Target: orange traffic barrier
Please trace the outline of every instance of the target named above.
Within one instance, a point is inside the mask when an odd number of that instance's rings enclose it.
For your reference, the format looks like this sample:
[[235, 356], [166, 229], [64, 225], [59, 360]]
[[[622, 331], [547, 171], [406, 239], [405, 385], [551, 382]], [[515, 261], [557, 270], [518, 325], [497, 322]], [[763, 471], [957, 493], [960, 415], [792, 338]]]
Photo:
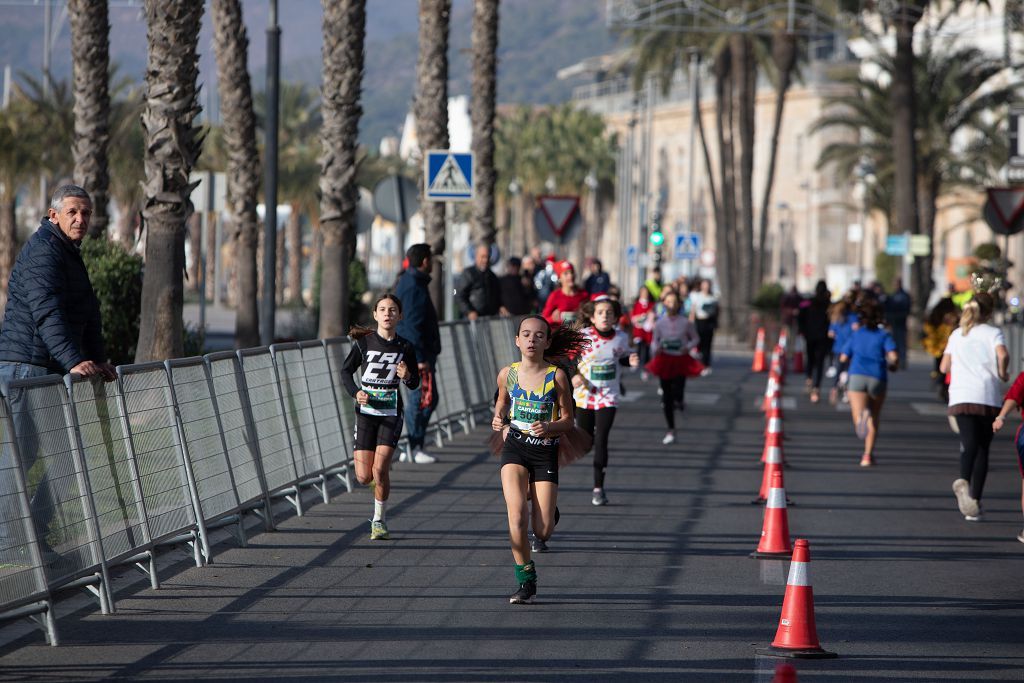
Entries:
[[793, 372], [798, 373], [804, 372], [805, 368], [805, 358], [806, 344], [803, 335], [798, 335], [794, 346], [793, 357]]
[[836, 653], [826, 651], [820, 645], [817, 634], [814, 613], [813, 592], [809, 574], [810, 556], [808, 542], [804, 539], [799, 539], [795, 542], [778, 629], [774, 640], [768, 648], [758, 650], [758, 654], [802, 658], [825, 658], [836, 657]]
[[781, 470], [774, 470], [771, 475], [771, 487], [768, 492], [760, 541], [755, 552], [750, 556], [756, 558], [789, 558], [793, 550], [790, 540], [786, 502], [786, 496], [783, 484]]
[[759, 327], [757, 332], [754, 357], [751, 370], [758, 373], [763, 372], [767, 370], [765, 354], [765, 327]]

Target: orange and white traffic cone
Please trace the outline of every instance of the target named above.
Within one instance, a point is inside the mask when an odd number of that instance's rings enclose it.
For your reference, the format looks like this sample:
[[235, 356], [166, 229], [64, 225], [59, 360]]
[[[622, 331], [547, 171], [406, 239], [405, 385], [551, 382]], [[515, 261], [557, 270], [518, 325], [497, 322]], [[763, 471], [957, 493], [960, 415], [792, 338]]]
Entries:
[[803, 335], [798, 335], [795, 342], [793, 354], [793, 371], [796, 373], [804, 372], [805, 368], [805, 358], [806, 344]]
[[[783, 448], [783, 433], [776, 431], [766, 433], [765, 442], [760, 461], [764, 463], [768, 461], [768, 456], [772, 448], [777, 450], [780, 461], [785, 465], [785, 458]], [[762, 497], [759, 502], [763, 501]]]
[[781, 479], [784, 462], [781, 445], [768, 445], [768, 440], [766, 440], [766, 447], [763, 454], [764, 464], [762, 480], [757, 499], [751, 502], [758, 503], [762, 503], [768, 499], [774, 476], [777, 472]]
[[826, 651], [819, 644], [814, 615], [813, 592], [809, 574], [810, 555], [808, 543], [804, 538], [795, 541], [789, 573], [778, 629], [774, 640], [768, 648], [757, 650], [758, 654], [800, 658], [827, 658], [836, 657], [836, 653]]
[[761, 405], [762, 412], [766, 412], [769, 408], [772, 398], [781, 395], [781, 387], [774, 371], [768, 375], [769, 376]]
[[766, 419], [765, 436], [776, 432], [784, 437], [780, 396], [777, 392], [768, 400], [768, 408], [766, 414]]
[[[760, 540], [756, 550], [750, 556], [756, 558], [788, 558], [791, 554], [793, 549], [790, 540], [786, 502], [786, 496], [783, 484], [781, 469], [771, 472], [771, 487], [768, 491]], [[765, 472], [769, 472], [767, 464]]]
[[767, 370], [765, 354], [765, 327], [759, 327], [757, 332], [754, 357], [751, 369], [751, 371], [759, 373]]
[[776, 345], [773, 350], [771, 357], [771, 365], [770, 372], [775, 374], [780, 385], [784, 383], [784, 377], [786, 368], [785, 363], [785, 353], [783, 347]]

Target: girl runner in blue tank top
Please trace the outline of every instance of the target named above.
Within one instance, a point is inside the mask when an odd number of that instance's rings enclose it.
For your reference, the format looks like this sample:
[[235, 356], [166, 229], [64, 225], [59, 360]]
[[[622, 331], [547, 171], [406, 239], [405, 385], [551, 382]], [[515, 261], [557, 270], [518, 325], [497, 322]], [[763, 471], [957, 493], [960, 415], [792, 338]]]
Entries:
[[528, 538], [529, 521], [528, 494], [532, 497], [532, 524], [535, 536], [542, 544], [550, 537], [556, 522], [559, 438], [574, 428], [574, 405], [571, 386], [565, 372], [554, 364], [554, 360], [578, 353], [588, 342], [578, 330], [564, 324], [554, 333], [545, 318], [535, 315], [524, 318], [519, 324], [515, 342], [521, 353], [521, 361], [502, 369], [497, 376], [498, 395], [491, 427], [496, 431], [508, 430], [501, 453], [501, 480], [507, 511], [511, 543], [518, 589], [509, 599], [512, 604], [528, 603], [536, 593], [537, 576]]

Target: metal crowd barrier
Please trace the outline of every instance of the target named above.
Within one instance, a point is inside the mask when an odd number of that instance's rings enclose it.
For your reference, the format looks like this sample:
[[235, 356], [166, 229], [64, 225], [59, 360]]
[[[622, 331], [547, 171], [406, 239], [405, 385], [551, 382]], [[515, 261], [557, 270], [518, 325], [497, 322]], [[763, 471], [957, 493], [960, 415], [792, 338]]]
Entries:
[[[160, 587], [155, 558], [162, 547], [187, 543], [197, 567], [213, 562], [210, 530], [230, 526], [239, 545], [246, 545], [245, 514], [255, 513], [268, 531], [275, 529], [271, 498], [284, 497], [300, 516], [304, 512], [302, 492], [312, 487], [329, 503], [328, 483], [336, 479], [350, 492], [354, 403], [341, 382], [340, 368], [351, 346], [348, 339], [336, 338], [209, 354], [205, 356], [117, 367], [117, 380], [109, 384], [73, 376], [50, 376], [12, 381], [0, 407], [0, 620], [28, 617], [38, 622], [51, 646], [59, 642], [53, 606], [56, 594], [83, 587], [96, 597], [104, 615], [116, 611], [109, 568], [134, 564], [148, 575], [153, 590]], [[476, 427], [476, 415], [489, 410], [498, 369], [516, 359], [514, 320], [495, 318], [441, 325], [442, 351], [436, 365], [438, 404], [430, 425], [437, 445], [452, 437], [456, 426], [466, 433]]]

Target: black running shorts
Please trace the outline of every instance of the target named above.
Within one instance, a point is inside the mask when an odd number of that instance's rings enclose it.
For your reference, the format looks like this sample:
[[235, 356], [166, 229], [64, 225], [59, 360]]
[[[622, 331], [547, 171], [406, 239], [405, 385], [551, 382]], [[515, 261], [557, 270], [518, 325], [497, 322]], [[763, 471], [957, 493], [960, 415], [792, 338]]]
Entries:
[[403, 427], [403, 414], [400, 410], [396, 416], [373, 416], [356, 413], [356, 421], [354, 433], [354, 451], [374, 451], [379, 445], [393, 448], [397, 446]]
[[558, 485], [558, 440], [536, 438], [518, 431], [514, 428], [510, 428], [501, 455], [501, 465], [513, 464], [525, 467], [529, 474], [529, 482], [546, 481]]

